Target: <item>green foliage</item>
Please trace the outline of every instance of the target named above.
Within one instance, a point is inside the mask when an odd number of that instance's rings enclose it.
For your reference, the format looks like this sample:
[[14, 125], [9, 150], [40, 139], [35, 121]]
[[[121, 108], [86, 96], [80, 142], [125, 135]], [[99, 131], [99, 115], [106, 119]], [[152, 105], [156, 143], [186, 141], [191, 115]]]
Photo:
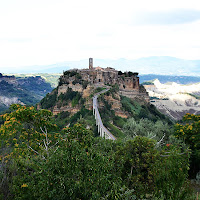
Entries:
[[115, 95], [115, 92], [116, 94], [119, 90], [119, 88], [118, 84], [115, 84], [114, 86], [113, 84], [109, 91], [108, 91], [104, 94], [108, 96], [111, 94], [111, 95]]
[[95, 135], [99, 135], [97, 133], [97, 128], [96, 126], [94, 117], [92, 111], [88, 110], [83, 107], [80, 111], [79, 111], [73, 115], [69, 116], [71, 115], [67, 112], [62, 112], [56, 115], [55, 116], [55, 122], [59, 128], [60, 130], [65, 127], [68, 126], [72, 127], [72, 126], [78, 122], [92, 130]]
[[155, 194], [157, 196], [161, 196], [161, 195], [166, 199], [186, 200], [190, 199], [191, 193], [188, 183], [187, 179], [188, 175], [189, 163], [189, 154], [187, 150], [183, 152], [183, 150], [179, 147], [172, 144], [167, 144], [166, 147], [161, 154], [159, 158], [154, 166], [155, 171], [154, 173], [155, 187], [156, 185]]
[[134, 73], [130, 71], [126, 72], [122, 73], [124, 72], [118, 71], [118, 75], [122, 76], [122, 79], [124, 77], [128, 77], [137, 76], [138, 74], [139, 73]]
[[[159, 200], [163, 199], [185, 200], [189, 200], [190, 193], [187, 182], [189, 163], [189, 154], [187, 148], [182, 141], [170, 136], [171, 132], [166, 119], [157, 114], [155, 122], [149, 119], [149, 113], [151, 109], [156, 113], [155, 109], [146, 105], [141, 106], [138, 102], [123, 99], [131, 109], [129, 113], [133, 112], [136, 116], [140, 114], [142, 109], [147, 118], [138, 120], [137, 117], [127, 120], [116, 116], [110, 105], [100, 97], [105, 106], [101, 110], [101, 115], [105, 125], [119, 138], [123, 138], [124, 133], [118, 129], [123, 127], [124, 132], [130, 136], [128, 139], [113, 141], [97, 137], [94, 137], [94, 131], [95, 121], [92, 112], [82, 107], [81, 110], [71, 117], [68, 112], [62, 112], [55, 117], [55, 123], [60, 122], [62, 127], [65, 127], [62, 131], [57, 132], [53, 132], [57, 127], [51, 119], [51, 112], [46, 110], [37, 110], [33, 107], [29, 107], [17, 105], [12, 105], [12, 112], [3, 115], [3, 124], [0, 129], [0, 143], [1, 147], [0, 166], [0, 178], [4, 180], [0, 182], [0, 199], [28, 199], [32, 200], [39, 199], [44, 200], [57, 199], [106, 199], [110, 200], [117, 199], [121, 200], [126, 199], [140, 200], [145, 199]], [[66, 101], [76, 102], [81, 103], [81, 97], [78, 92], [74, 92], [70, 88], [66, 95], [61, 95], [59, 102]], [[192, 123], [195, 133], [198, 137], [198, 118], [194, 118], [185, 130], [189, 131], [190, 126]], [[166, 145], [158, 147], [156, 140], [159, 141], [164, 133], [168, 136], [165, 141]], [[189, 132], [187, 138], [185, 131], [184, 139], [192, 143], [189, 136]], [[198, 147], [198, 140], [195, 140], [196, 144], [191, 147]], [[111, 94], [118, 89], [115, 87]], [[55, 96], [57, 96], [57, 90], [55, 90]], [[157, 140], [148, 139], [152, 137]], [[65, 126], [70, 124], [70, 128]]]
[[142, 85], [154, 85], [154, 83], [150, 81], [145, 81], [147, 82], [143, 82]]
[[132, 140], [126, 142], [124, 145], [119, 148], [116, 154], [116, 163], [117, 167], [120, 171], [120, 175], [122, 178], [124, 183], [128, 188], [135, 189], [137, 196], [141, 196], [140, 195], [145, 193], [147, 194], [153, 191], [154, 185], [154, 176], [153, 166], [157, 158], [158, 154], [157, 150], [155, 148], [155, 143], [154, 141], [144, 137], [137, 137]]
[[18, 84], [26, 90], [41, 96], [43, 97], [44, 95], [45, 94], [52, 91], [53, 88], [52, 88], [50, 84], [45, 81], [42, 77], [38, 76], [30, 76], [32, 77], [18, 78], [17, 79]]
[[90, 98], [92, 98], [94, 95], [95, 94], [102, 91], [106, 89], [107, 88], [100, 87], [99, 87], [95, 88], [95, 90], [90, 94]]
[[68, 88], [66, 93], [61, 93], [57, 98], [57, 88], [51, 93], [46, 95], [46, 97], [42, 99], [40, 103], [42, 108], [45, 109], [51, 109], [57, 104], [58, 108], [59, 107], [67, 105], [71, 100], [72, 106], [73, 107], [74, 107], [78, 104], [81, 103], [79, 104], [83, 105], [85, 100], [83, 99], [81, 94], [79, 92], [75, 91], [74, 91], [70, 88]]
[[175, 126], [175, 136], [178, 138], [182, 138], [190, 147], [192, 151], [191, 158], [191, 168], [190, 173], [191, 177], [195, 178], [196, 174], [200, 171], [200, 165], [199, 167], [200, 159], [200, 115], [189, 114], [188, 112], [183, 118], [183, 123], [181, 124], [177, 123]]
[[123, 127], [123, 131], [125, 134], [125, 135], [133, 138], [137, 136], [144, 136], [150, 138], [152, 138], [158, 142], [159, 141], [164, 137], [164, 139], [162, 142], [162, 143], [167, 140], [172, 133], [173, 129], [167, 124], [160, 120], [159, 120], [155, 123], [150, 120], [146, 119], [141, 119], [138, 121], [137, 121], [133, 118], [129, 118], [131, 119], [128, 119], [127, 123], [125, 123]]
[[54, 89], [52, 93], [45, 95], [47, 96], [43, 98], [40, 102], [42, 108], [45, 109], [50, 109], [54, 106], [55, 106], [57, 98], [57, 89]]
[[113, 123], [116, 125], [118, 126], [116, 127], [123, 128], [124, 125], [127, 121], [127, 119], [117, 116], [116, 115], [113, 119]]
[[72, 100], [72, 107], [74, 107], [79, 103], [79, 99], [80, 101], [82, 96], [79, 92], [75, 91], [74, 91], [70, 88], [68, 88], [66, 93], [63, 94], [63, 93], [60, 94], [58, 98], [58, 100], [60, 100], [63, 104], [63, 106], [68, 104], [70, 100], [71, 102]]
[[78, 72], [74, 70], [75, 71], [66, 71], [62, 74], [69, 77], [72, 77], [78, 75]]
[[104, 125], [108, 128], [111, 133], [115, 135], [113, 136], [116, 136], [118, 138], [124, 138], [124, 133], [120, 130], [119, 129], [119, 128], [114, 125], [110, 123], [105, 121]]
[[69, 117], [70, 113], [66, 111], [61, 111], [63, 112], [59, 113], [59, 119], [64, 119], [68, 117]]
[[[49, 150], [49, 156], [44, 158], [41, 156], [43, 151], [39, 151], [39, 154], [26, 154], [9, 160], [6, 164], [6, 171], [1, 169], [0, 177], [4, 176], [8, 178], [6, 183], [0, 186], [2, 198], [5, 199], [5, 195], [9, 199], [48, 199], [111, 199], [169, 199], [180, 199], [179, 197], [186, 199], [189, 193], [185, 186], [186, 182], [188, 162], [188, 157], [185, 153], [181, 157], [182, 150], [167, 146], [161, 151], [155, 148], [155, 141], [144, 137], [136, 137], [132, 140], [124, 142], [119, 141], [115, 142], [101, 138], [94, 138], [92, 132], [86, 129], [81, 124], [77, 124], [72, 127], [65, 128], [60, 134], [55, 135], [59, 144]], [[165, 154], [169, 157], [160, 157]], [[35, 140], [39, 139], [37, 134]], [[30, 116], [33, 115], [29, 112]]]
[[52, 88], [56, 88], [58, 85], [58, 80], [61, 74], [51, 73], [53, 74], [45, 73], [33, 73], [29, 74], [14, 74], [17, 79], [19, 78], [17, 77], [22, 78], [33, 76], [39, 76], [43, 78], [43, 80], [44, 78], [46, 82], [50, 84]]
[[141, 119], [142, 118], [146, 118], [154, 122], [155, 122], [158, 120], [162, 120], [163, 122], [167, 122], [167, 123], [172, 125], [173, 123], [170, 119], [163, 114], [158, 111], [155, 106], [151, 104], [147, 104], [141, 105], [141, 103], [139, 101], [130, 99], [124, 96], [121, 96], [121, 100], [122, 106], [123, 107], [125, 111], [129, 112], [129, 114], [137, 120]]
[[[57, 126], [51, 122], [51, 118], [52, 112], [45, 110], [41, 110], [37, 111], [34, 107], [29, 107], [23, 106], [16, 104], [11, 105], [12, 112], [3, 115], [4, 124], [0, 128], [0, 138], [1, 142], [0, 145], [2, 152], [0, 153], [8, 158], [14, 156], [19, 156], [23, 151], [23, 155], [34, 149], [34, 150], [39, 151], [41, 147], [40, 143], [47, 136], [41, 131], [44, 127], [46, 131], [48, 129], [52, 130]], [[34, 153], [35, 151], [31, 152]]]
[[81, 110], [72, 116], [69, 120], [70, 126], [72, 126], [76, 123], [79, 118], [80, 120], [80, 117], [84, 117], [88, 114], [93, 114], [91, 112], [93, 111], [90, 111], [84, 108], [81, 109]]
[[[38, 156], [36, 156], [30, 160], [26, 157], [16, 160], [16, 168], [15, 175], [12, 179], [12, 192], [14, 196], [13, 199], [86, 199], [99, 199], [104, 196], [107, 199], [114, 199], [111, 197], [116, 197], [120, 188], [120, 179], [114, 172], [113, 174], [114, 161], [110, 152], [103, 156], [104, 152], [96, 150], [96, 146], [93, 141], [94, 139], [89, 131], [83, 128], [81, 125], [77, 124], [72, 128], [68, 128], [64, 130], [64, 138], [60, 141], [58, 149], [54, 152], [51, 155], [48, 159], [42, 159]], [[121, 195], [124, 193], [122, 190]]]
[[106, 89], [102, 87], [98, 87], [94, 90], [94, 94], [102, 91]]

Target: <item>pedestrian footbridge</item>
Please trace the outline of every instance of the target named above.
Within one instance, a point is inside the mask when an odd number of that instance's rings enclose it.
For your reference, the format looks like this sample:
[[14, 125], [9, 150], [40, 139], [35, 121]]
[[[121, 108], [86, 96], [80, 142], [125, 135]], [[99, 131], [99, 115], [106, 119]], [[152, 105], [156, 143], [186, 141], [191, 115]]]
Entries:
[[116, 140], [116, 139], [103, 124], [101, 118], [98, 108], [98, 99], [99, 95], [108, 91], [110, 89], [106, 89], [100, 92], [95, 94], [93, 98], [93, 115], [94, 115], [96, 120], [96, 124], [98, 127], [98, 132], [100, 135], [102, 137], [106, 139]]

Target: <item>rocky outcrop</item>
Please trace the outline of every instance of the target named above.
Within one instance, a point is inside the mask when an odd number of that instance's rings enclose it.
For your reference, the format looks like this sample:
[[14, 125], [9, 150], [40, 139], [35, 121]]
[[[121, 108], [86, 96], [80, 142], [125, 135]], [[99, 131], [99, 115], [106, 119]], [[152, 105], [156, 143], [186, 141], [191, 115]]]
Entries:
[[[120, 101], [121, 99], [119, 93], [117, 93], [114, 95], [114, 99], [111, 93], [109, 96], [105, 95], [104, 94], [104, 98], [107, 102], [107, 103], [111, 105], [111, 110], [114, 110], [116, 116], [119, 116], [123, 118], [128, 118], [128, 113], [127, 113], [124, 111], [123, 111], [121, 102]], [[104, 105], [101, 101], [100, 106], [101, 109]]]
[[19, 100], [17, 97], [9, 97], [11, 98], [4, 96], [0, 96], [0, 104], [4, 105], [4, 106], [8, 107], [12, 104], [22, 104], [22, 105], [24, 104], [20, 101]]

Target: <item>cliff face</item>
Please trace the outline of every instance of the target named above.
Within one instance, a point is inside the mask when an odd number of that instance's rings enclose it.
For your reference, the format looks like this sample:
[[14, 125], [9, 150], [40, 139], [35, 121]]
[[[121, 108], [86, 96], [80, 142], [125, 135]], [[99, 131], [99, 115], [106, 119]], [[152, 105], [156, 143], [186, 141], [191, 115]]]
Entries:
[[[108, 96], [106, 95], [103, 97], [106, 102], [110, 105], [111, 105], [111, 110], [113, 110], [116, 116], [118, 116], [124, 118], [128, 118], [129, 116], [128, 112], [125, 112], [122, 106], [121, 102], [121, 98], [119, 94], [119, 93], [120, 92], [116, 93], [113, 95], [114, 94], [109, 94]], [[104, 104], [101, 100], [100, 107], [101, 108], [105, 107], [104, 106]]]
[[96, 88], [90, 85], [83, 86], [82, 84], [69, 82], [69, 84], [61, 84], [43, 99], [41, 100], [40, 105], [41, 108], [48, 109], [52, 111], [54, 115], [55, 115], [62, 112], [68, 112], [72, 115], [78, 112], [82, 108], [84, 107], [89, 110], [92, 110], [92, 95], [94, 92]]
[[71, 83], [70, 83], [67, 85], [65, 84], [57, 88], [57, 101], [55, 105], [52, 109], [53, 114], [57, 114], [61, 112], [66, 112], [66, 111], [72, 114], [72, 115], [78, 112], [83, 106], [89, 110], [92, 110], [92, 101], [91, 94], [94, 92], [95, 88], [90, 85], [89, 85], [85, 88], [80, 84], [78, 83], [74, 85]]

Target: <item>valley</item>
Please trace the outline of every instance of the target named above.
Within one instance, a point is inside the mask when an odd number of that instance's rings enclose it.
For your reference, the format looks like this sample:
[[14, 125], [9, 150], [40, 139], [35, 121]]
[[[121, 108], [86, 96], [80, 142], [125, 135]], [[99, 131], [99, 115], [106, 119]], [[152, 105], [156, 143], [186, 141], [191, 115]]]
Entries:
[[52, 87], [49, 82], [48, 84], [45, 79], [40, 76], [33, 76], [21, 77], [19, 76], [17, 77], [13, 75], [12, 76], [4, 75], [0, 74], [0, 112], [5, 110], [8, 109], [11, 104], [15, 104], [15, 103], [23, 105], [34, 105], [40, 101], [47, 93], [51, 92], [53, 88]]
[[151, 100], [151, 104], [155, 105], [160, 111], [171, 118], [175, 120], [180, 120], [187, 113], [196, 114], [200, 114], [200, 101], [199, 97], [200, 91], [200, 83], [190, 84], [186, 85], [182, 85], [174, 82], [162, 84], [158, 79], [157, 79], [153, 81], [148, 85], [144, 85], [144, 86], [149, 94]]

